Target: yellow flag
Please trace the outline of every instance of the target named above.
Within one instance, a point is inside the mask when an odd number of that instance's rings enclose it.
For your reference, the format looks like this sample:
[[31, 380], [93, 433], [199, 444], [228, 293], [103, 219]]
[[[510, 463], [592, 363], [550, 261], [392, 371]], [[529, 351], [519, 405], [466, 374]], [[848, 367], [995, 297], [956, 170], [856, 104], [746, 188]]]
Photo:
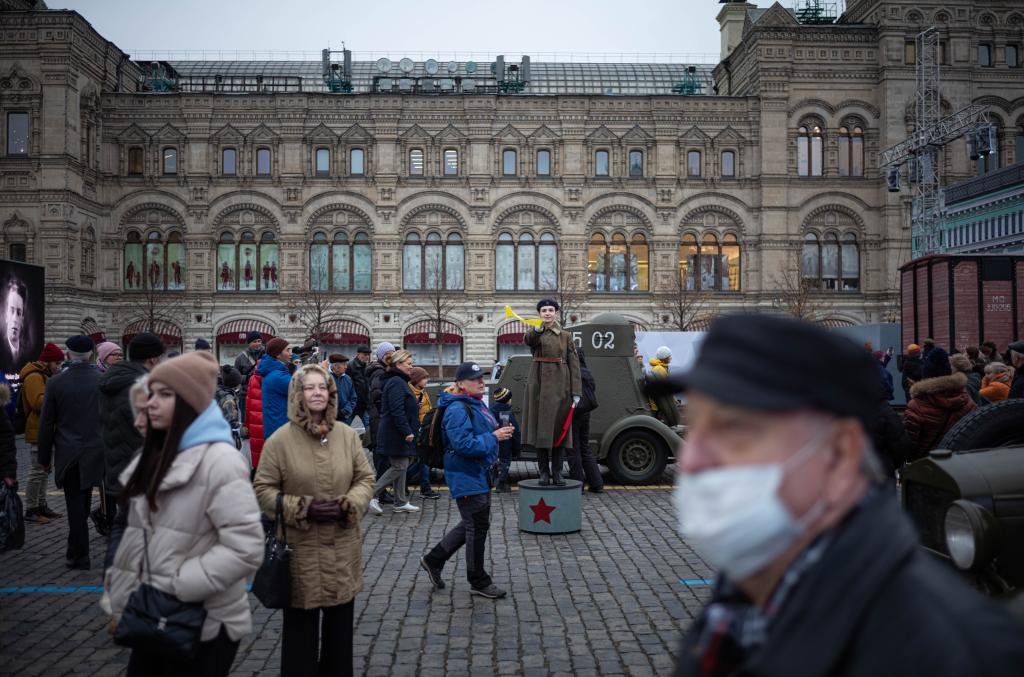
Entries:
[[530, 326], [539, 327], [542, 325], [542, 320], [538, 319], [525, 319], [513, 311], [510, 306], [506, 305], [505, 308], [505, 314], [506, 318], [513, 317]]

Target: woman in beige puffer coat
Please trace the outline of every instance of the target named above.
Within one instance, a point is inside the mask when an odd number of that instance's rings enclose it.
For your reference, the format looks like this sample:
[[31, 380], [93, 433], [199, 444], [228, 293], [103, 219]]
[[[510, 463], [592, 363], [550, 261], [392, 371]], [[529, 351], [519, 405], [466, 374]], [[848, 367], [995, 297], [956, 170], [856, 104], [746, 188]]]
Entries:
[[274, 519], [278, 494], [283, 494], [283, 514], [291, 556], [292, 597], [290, 607], [283, 610], [281, 674], [293, 677], [352, 674], [353, 609], [355, 595], [362, 590], [362, 540], [360, 520], [367, 508], [374, 489], [374, 473], [364, 453], [359, 435], [346, 425], [335, 421], [338, 388], [326, 370], [317, 364], [301, 367], [290, 381], [288, 397], [288, 422], [266, 440], [253, 486], [264, 514]]
[[213, 399], [219, 367], [211, 355], [200, 351], [166, 361], [154, 368], [149, 377], [147, 409], [150, 425], [141, 450], [121, 474], [122, 503], [109, 546], [101, 607], [118, 621], [132, 592], [144, 581], [184, 602], [202, 602], [207, 613], [201, 634], [198, 653], [192, 661], [177, 661], [137, 648], [133, 649], [127, 671], [128, 676], [228, 675], [241, 638], [252, 631], [251, 611], [246, 591], [246, 579], [256, 571], [263, 559], [263, 536], [257, 502], [249, 481], [248, 465], [233, 444], [230, 429]]

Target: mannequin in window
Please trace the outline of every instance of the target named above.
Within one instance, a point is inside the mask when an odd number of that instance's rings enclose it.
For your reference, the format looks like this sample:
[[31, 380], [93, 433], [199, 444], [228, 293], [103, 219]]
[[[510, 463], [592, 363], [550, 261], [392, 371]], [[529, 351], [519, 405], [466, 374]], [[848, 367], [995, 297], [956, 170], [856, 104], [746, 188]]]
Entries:
[[230, 284], [231, 276], [232, 272], [227, 263], [228, 262], [224, 262], [221, 271], [220, 276], [222, 283], [222, 287], [228, 288]]
[[135, 269], [134, 262], [129, 261], [126, 271], [126, 280], [128, 288], [133, 288], [135, 280]]
[[276, 285], [278, 280], [277, 279], [277, 269], [276, 262], [272, 262], [270, 268], [270, 280], [272, 285]]
[[182, 283], [181, 276], [181, 264], [177, 261], [172, 262], [173, 270], [174, 283], [176, 287], [180, 287]]
[[541, 486], [562, 486], [566, 483], [562, 477], [564, 449], [573, 445], [571, 426], [562, 437], [572, 405], [579, 402], [582, 390], [580, 366], [572, 338], [569, 333], [561, 328], [557, 319], [559, 304], [551, 299], [543, 299], [536, 306], [543, 324], [525, 331], [524, 343], [530, 348], [533, 360], [528, 380], [522, 421], [523, 443], [536, 448]]
[[265, 289], [269, 285], [270, 277], [270, 267], [268, 263], [265, 263], [262, 270], [262, 275], [264, 287]]

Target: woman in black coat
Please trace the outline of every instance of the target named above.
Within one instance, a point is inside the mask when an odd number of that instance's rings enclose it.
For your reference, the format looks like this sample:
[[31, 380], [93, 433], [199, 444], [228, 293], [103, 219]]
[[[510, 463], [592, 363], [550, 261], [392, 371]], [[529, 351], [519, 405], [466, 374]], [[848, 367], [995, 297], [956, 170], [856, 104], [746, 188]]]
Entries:
[[378, 515], [384, 514], [377, 497], [390, 486], [394, 486], [395, 498], [394, 512], [416, 513], [420, 509], [408, 502], [406, 490], [406, 472], [411, 458], [416, 456], [416, 441], [419, 428], [419, 404], [409, 385], [409, 374], [414, 366], [410, 352], [401, 350], [393, 353], [388, 360], [390, 365], [384, 376], [380, 410], [381, 416], [376, 437], [375, 453], [388, 456], [391, 465], [376, 482], [374, 496], [370, 503], [370, 510]]

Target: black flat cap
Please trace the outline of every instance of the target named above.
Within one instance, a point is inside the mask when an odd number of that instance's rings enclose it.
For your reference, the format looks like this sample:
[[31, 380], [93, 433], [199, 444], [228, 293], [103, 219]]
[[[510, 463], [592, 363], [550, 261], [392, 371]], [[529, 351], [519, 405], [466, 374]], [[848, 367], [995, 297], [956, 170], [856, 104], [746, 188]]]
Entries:
[[868, 420], [876, 413], [881, 391], [878, 369], [868, 352], [848, 339], [805, 322], [786, 317], [767, 315], [740, 314], [726, 316], [714, 322], [700, 347], [694, 366], [684, 374], [649, 381], [645, 391], [652, 396], [694, 390], [707, 395], [724, 404], [762, 411], [791, 411], [810, 409]]

